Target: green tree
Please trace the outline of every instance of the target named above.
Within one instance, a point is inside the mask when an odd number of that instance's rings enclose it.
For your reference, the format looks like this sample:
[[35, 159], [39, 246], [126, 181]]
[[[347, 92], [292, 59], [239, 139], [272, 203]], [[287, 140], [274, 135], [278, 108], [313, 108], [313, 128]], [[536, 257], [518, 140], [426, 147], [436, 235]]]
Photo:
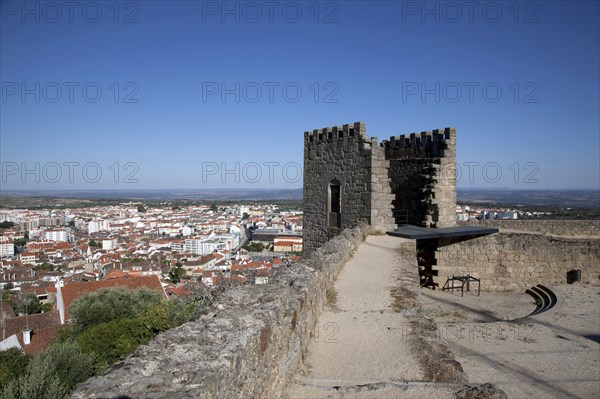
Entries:
[[73, 341], [74, 337], [74, 332], [73, 325], [71, 324], [68, 324], [61, 326], [55, 336], [53, 342], [54, 344], [67, 342], [68, 341]]
[[125, 358], [139, 346], [146, 344], [153, 338], [154, 334], [152, 330], [146, 326], [141, 318], [125, 318], [95, 325], [82, 333], [76, 338], [76, 342], [83, 352], [92, 354], [93, 353], [96, 359], [96, 372], [102, 372], [110, 365]]
[[30, 314], [41, 313], [42, 307], [37, 296], [36, 297], [35, 293], [30, 292], [19, 298], [19, 301], [17, 302], [15, 311], [18, 313], [26, 314]]
[[7, 221], [3, 221], [1, 222], [0, 223], [0, 228], [8, 229], [9, 228], [13, 227], [15, 224], [13, 222]]
[[2, 392], [1, 398], [24, 399], [62, 399], [71, 392], [75, 385], [94, 375], [94, 357], [83, 353], [74, 342], [65, 342], [52, 345], [29, 363], [26, 373], [10, 383]]
[[13, 283], [7, 283], [4, 290], [1, 293], [1, 297], [3, 301], [11, 302], [12, 293], [9, 291], [14, 287], [7, 288]]
[[187, 277], [187, 273], [185, 269], [180, 265], [182, 264], [177, 265], [176, 263], [176, 266], [171, 269], [170, 272], [171, 275], [175, 276], [179, 279], [186, 279]]
[[210, 209], [211, 211], [216, 212], [218, 211], [218, 208], [216, 203], [212, 203]]
[[26, 245], [27, 241], [27, 239], [26, 238], [22, 238], [20, 239], [15, 239], [13, 242], [14, 245], [18, 247]]
[[242, 216], [242, 220], [247, 219], [251, 216], [247, 213], [245, 211]]
[[97, 247], [98, 245], [98, 244], [95, 240], [91, 239], [88, 243], [89, 246], [92, 247]]
[[74, 342], [64, 342], [66, 343], [52, 345], [45, 351], [40, 354], [32, 363], [36, 361], [50, 365], [61, 381], [71, 391], [77, 384], [86, 380], [94, 374], [94, 357], [84, 354]]
[[120, 287], [115, 288], [104, 288], [92, 293], [90, 293], [76, 300], [71, 306], [69, 310], [70, 314], [74, 317], [77, 323], [77, 332], [83, 331], [97, 324], [125, 318], [135, 318], [143, 312], [156, 306], [164, 300], [162, 296], [156, 291], [146, 288], [142, 288], [134, 290], [130, 290]]
[[43, 264], [34, 267], [34, 270], [38, 271], [41, 270], [49, 271], [53, 271], [55, 266], [53, 264], [46, 262], [41, 263]]
[[9, 383], [25, 373], [30, 359], [20, 348], [11, 348], [7, 350], [0, 351], [0, 391], [6, 387]]
[[146, 212], [147, 209], [141, 204], [138, 204], [137, 207], [137, 211], [140, 212]]
[[264, 244], [257, 242], [251, 242], [251, 243], [244, 245], [243, 248], [251, 252], [259, 252], [263, 250], [264, 250], [265, 247]]
[[199, 303], [194, 300], [187, 301], [176, 297], [150, 310], [144, 312], [140, 317], [141, 323], [155, 334], [178, 326], [186, 322], [194, 319], [198, 316], [200, 309]]

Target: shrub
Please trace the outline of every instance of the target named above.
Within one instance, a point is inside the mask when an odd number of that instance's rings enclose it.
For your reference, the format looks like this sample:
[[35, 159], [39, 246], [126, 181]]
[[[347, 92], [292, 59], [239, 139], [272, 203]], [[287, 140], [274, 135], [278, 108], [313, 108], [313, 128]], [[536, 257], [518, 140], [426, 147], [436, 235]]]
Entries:
[[144, 326], [154, 333], [156, 334], [178, 326], [197, 317], [200, 308], [197, 302], [185, 301], [178, 298], [173, 298], [168, 303], [164, 303], [154, 308], [144, 312], [140, 317], [140, 319]]
[[72, 341], [74, 336], [73, 327], [72, 325], [68, 324], [60, 327], [55, 336], [53, 340], [53, 343], [63, 343], [68, 341]]
[[139, 346], [147, 343], [153, 338], [154, 334], [151, 329], [145, 326], [141, 317], [133, 319], [126, 319], [114, 320], [107, 323], [101, 323], [90, 328], [82, 333], [76, 338], [76, 342], [83, 352], [88, 353], [94, 353], [96, 360], [96, 372], [101, 373], [110, 365], [125, 358]]
[[0, 391], [13, 380], [24, 374], [30, 359], [20, 348], [11, 348], [7, 350], [0, 351]]
[[29, 363], [26, 373], [10, 383], [2, 392], [1, 398], [28, 399], [61, 399], [71, 392], [75, 385], [94, 375], [94, 357], [83, 353], [72, 341], [52, 345]]
[[117, 288], [105, 288], [86, 295], [80, 298], [73, 303], [69, 309], [71, 314], [77, 320], [77, 332], [82, 332], [89, 328], [98, 324], [128, 318], [135, 318], [145, 311], [151, 309], [160, 304], [163, 300], [162, 296], [157, 292], [147, 288], [142, 288], [134, 290], [119, 287]]

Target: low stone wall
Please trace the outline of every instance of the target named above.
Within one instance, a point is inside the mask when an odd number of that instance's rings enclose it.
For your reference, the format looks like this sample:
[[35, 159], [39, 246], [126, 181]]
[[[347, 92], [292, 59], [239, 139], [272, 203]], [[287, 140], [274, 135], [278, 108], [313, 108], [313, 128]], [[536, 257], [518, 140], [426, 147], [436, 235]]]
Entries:
[[460, 242], [453, 242], [449, 240], [440, 240], [436, 254], [438, 276], [433, 279], [441, 288], [449, 276], [470, 274], [481, 279], [481, 289], [485, 291], [521, 291], [536, 284], [563, 284], [567, 282], [567, 272], [579, 268], [582, 272], [582, 283], [600, 285], [600, 239], [575, 239], [551, 237], [540, 234], [500, 233]]
[[466, 222], [459, 222], [460, 225], [467, 225], [496, 227], [504, 229], [512, 230], [536, 232], [552, 235], [569, 236], [579, 236], [600, 237], [600, 220], [487, 220], [483, 221], [475, 220]]
[[332, 287], [335, 277], [371, 229], [363, 224], [356, 228], [344, 231], [317, 250], [311, 258], [282, 271], [271, 284], [264, 286], [237, 286], [226, 291], [215, 309], [195, 322], [191, 322], [161, 334], [148, 345], [141, 347], [124, 361], [115, 365], [103, 376], [93, 378], [78, 386], [72, 398], [111, 398], [115, 397], [146, 398], [279, 398], [285, 386], [303, 364], [308, 346], [316, 327], [318, 318], [326, 300], [326, 291]]

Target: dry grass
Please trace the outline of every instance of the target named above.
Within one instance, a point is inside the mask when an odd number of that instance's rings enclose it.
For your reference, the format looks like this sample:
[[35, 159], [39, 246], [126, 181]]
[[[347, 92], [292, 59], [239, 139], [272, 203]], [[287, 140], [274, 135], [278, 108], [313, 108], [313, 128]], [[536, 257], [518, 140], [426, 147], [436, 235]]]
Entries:
[[334, 287], [326, 291], [326, 306], [332, 308], [334, 308], [337, 304], [337, 302], [338, 294]]
[[396, 312], [405, 312], [410, 311], [413, 315], [407, 316], [409, 318], [413, 332], [410, 337], [411, 347], [415, 354], [424, 373], [424, 380], [430, 382], [466, 383], [466, 377], [461, 365], [453, 357], [451, 353], [445, 345], [439, 342], [438, 331], [436, 323], [420, 315], [416, 315], [412, 312], [423, 307], [419, 301], [416, 292], [406, 287], [400, 286], [392, 289], [391, 294], [394, 300], [391, 306]]
[[416, 294], [412, 291], [404, 287], [396, 287], [391, 290], [391, 294], [394, 299], [392, 307], [396, 312], [400, 312], [406, 310], [411, 309], [417, 306]]
[[418, 333], [412, 335], [413, 349], [416, 351], [419, 362], [424, 372], [426, 381], [433, 382], [460, 383], [466, 383], [466, 379], [465, 374], [460, 363], [455, 360], [446, 346], [438, 342], [437, 331], [437, 326], [433, 321], [420, 317], [416, 317], [411, 320], [414, 328]]

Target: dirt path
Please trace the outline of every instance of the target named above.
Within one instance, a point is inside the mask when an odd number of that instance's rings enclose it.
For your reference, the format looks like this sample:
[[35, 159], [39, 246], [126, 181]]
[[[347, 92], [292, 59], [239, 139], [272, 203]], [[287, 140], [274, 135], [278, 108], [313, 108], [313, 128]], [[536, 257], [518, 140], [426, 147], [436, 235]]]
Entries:
[[403, 239], [387, 236], [370, 236], [362, 243], [354, 256], [342, 269], [334, 286], [336, 295], [329, 295], [330, 299], [336, 296], [335, 303], [330, 304], [319, 317], [318, 334], [309, 349], [307, 374], [297, 377], [295, 384], [289, 387], [287, 394], [289, 398], [385, 398], [451, 397], [455, 387], [450, 384], [430, 384], [424, 381], [424, 373], [410, 346], [409, 340], [402, 338], [403, 332], [409, 329], [410, 322], [406, 316], [392, 309], [393, 299], [390, 292], [398, 283], [398, 279], [403, 273], [403, 268], [416, 267], [411, 272], [417, 277], [416, 266], [402, 264], [398, 251]]

